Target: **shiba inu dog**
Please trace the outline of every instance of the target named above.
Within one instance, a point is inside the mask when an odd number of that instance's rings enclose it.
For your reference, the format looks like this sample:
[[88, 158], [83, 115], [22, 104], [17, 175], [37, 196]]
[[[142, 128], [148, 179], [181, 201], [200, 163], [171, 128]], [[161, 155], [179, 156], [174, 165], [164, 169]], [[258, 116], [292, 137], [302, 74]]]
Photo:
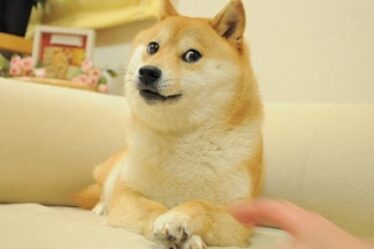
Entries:
[[78, 201], [84, 207], [90, 208], [96, 205], [94, 212], [107, 215], [108, 225], [127, 229], [163, 243], [166, 248], [199, 249], [209, 246], [247, 246], [251, 230], [237, 222], [226, 210], [226, 205], [241, 199], [250, 199], [258, 195], [261, 189], [263, 174], [261, 125], [262, 121], [262, 106], [243, 37], [246, 22], [243, 4], [240, 0], [232, 0], [214, 19], [192, 18], [179, 15], [168, 0], [164, 0], [160, 21], [154, 26], [140, 33], [134, 43], [134, 49], [126, 77], [126, 98], [129, 108], [127, 112], [128, 147], [125, 152], [116, 155], [97, 168], [94, 173], [97, 184], [90, 186], [78, 195]]

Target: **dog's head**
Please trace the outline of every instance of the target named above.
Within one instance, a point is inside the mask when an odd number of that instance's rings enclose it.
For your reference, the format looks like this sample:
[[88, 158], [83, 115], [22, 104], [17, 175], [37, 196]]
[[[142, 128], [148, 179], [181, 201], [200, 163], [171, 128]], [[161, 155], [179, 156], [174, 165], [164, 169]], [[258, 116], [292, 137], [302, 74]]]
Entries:
[[161, 19], [156, 25], [140, 33], [134, 43], [134, 48], [126, 79], [126, 96], [133, 113], [146, 124], [156, 129], [167, 131], [190, 128], [205, 122], [225, 108], [235, 96], [239, 85], [243, 79], [243, 35], [245, 27], [245, 16], [243, 4], [240, 0], [232, 0], [214, 19], [193, 18], [180, 16], [168, 0], [163, 0]]

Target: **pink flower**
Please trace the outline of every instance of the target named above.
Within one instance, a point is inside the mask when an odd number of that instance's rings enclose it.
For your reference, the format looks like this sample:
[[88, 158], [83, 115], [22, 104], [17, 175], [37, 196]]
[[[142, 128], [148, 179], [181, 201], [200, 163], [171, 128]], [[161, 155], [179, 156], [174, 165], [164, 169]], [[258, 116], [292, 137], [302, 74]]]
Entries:
[[33, 57], [26, 57], [21, 60], [22, 64], [22, 67], [25, 72], [29, 72], [33, 70], [34, 64], [32, 58]]
[[93, 63], [89, 60], [85, 59], [87, 60], [84, 60], [81, 64], [81, 69], [84, 73], [88, 73], [93, 67]]
[[36, 77], [40, 77], [42, 78], [46, 77], [46, 70], [44, 68], [40, 68], [38, 69], [34, 69], [34, 74]]
[[30, 71], [23, 71], [22, 74], [24, 76], [28, 76], [29, 77], [33, 76], [33, 71], [32, 70]]
[[22, 74], [22, 70], [20, 66], [18, 65], [11, 65], [10, 69], [9, 70], [9, 74], [12, 76], [20, 76]]
[[102, 74], [100, 69], [96, 68], [91, 68], [93, 69], [90, 69], [88, 73], [90, 77], [93, 77], [100, 78], [101, 74]]
[[88, 75], [88, 84], [91, 85], [96, 85], [98, 83], [99, 79], [98, 77], [94, 75], [90, 75], [89, 77]]
[[84, 74], [77, 76], [72, 79], [72, 81], [80, 83], [88, 84], [89, 83], [89, 79], [87, 75], [82, 75]]
[[20, 67], [22, 65], [22, 61], [21, 57], [17, 55], [18, 56], [14, 56], [11, 58], [10, 65], [13, 66]]
[[109, 90], [108, 85], [104, 84], [99, 84], [97, 88], [98, 91], [104, 93], [108, 93]]

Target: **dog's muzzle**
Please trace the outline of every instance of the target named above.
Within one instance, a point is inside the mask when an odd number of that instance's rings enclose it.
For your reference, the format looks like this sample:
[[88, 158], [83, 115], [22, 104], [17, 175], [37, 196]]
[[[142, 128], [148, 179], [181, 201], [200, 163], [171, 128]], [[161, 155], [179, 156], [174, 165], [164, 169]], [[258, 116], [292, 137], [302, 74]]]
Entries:
[[138, 86], [139, 93], [142, 97], [148, 101], [161, 101], [174, 100], [182, 96], [180, 94], [167, 96], [161, 94], [159, 90], [160, 80], [161, 82], [162, 71], [158, 68], [154, 66], [148, 65], [141, 67], [138, 72], [138, 77], [139, 81]]

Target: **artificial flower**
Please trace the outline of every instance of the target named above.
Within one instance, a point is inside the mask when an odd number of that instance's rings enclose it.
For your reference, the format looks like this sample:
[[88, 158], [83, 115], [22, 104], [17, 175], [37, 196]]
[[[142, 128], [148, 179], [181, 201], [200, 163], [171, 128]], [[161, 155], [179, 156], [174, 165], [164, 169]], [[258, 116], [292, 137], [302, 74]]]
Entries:
[[104, 93], [108, 93], [109, 91], [108, 85], [104, 84], [99, 84], [97, 88], [98, 91]]
[[85, 59], [87, 60], [84, 60], [81, 64], [81, 68], [82, 72], [87, 73], [93, 68], [93, 63], [89, 60]]
[[34, 69], [34, 75], [37, 77], [43, 78], [46, 77], [46, 70], [43, 68], [37, 68], [39, 69]]
[[14, 64], [13, 66], [12, 64], [9, 70], [9, 75], [14, 76], [21, 76], [22, 74], [22, 69], [20, 65], [21, 64]]
[[26, 73], [31, 72], [33, 70], [34, 66], [33, 60], [32, 57], [26, 57], [21, 59], [22, 67], [23, 71]]

